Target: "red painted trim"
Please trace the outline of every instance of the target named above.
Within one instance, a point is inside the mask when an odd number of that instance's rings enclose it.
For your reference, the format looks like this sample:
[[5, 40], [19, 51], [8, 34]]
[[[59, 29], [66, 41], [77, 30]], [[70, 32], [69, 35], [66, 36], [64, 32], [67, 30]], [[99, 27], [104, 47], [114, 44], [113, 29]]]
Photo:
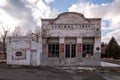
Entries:
[[78, 43], [77, 46], [77, 52], [80, 53], [81, 53], [82, 46], [81, 43]]
[[64, 44], [62, 44], [64, 43], [60, 44], [60, 52], [63, 53], [64, 53]]

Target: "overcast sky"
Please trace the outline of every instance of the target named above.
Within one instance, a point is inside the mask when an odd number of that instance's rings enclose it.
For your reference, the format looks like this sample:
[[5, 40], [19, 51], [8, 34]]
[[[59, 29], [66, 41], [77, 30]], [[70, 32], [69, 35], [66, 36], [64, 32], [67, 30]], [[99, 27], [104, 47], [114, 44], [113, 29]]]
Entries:
[[[88, 18], [102, 18], [102, 23], [101, 27], [102, 31], [102, 41], [107, 42], [109, 41], [112, 36], [114, 36], [117, 40], [120, 45], [120, 9], [120, 0], [0, 0], [0, 24], [4, 26], [5, 28], [6, 26], [10, 27], [11, 32], [13, 30], [15, 26], [20, 26], [25, 32], [29, 30], [33, 30], [36, 26], [41, 26], [41, 18], [51, 18], [55, 17], [59, 14], [63, 12], [78, 12], [84, 14], [85, 17]], [[0, 32], [1, 30], [1, 25], [0, 27]]]

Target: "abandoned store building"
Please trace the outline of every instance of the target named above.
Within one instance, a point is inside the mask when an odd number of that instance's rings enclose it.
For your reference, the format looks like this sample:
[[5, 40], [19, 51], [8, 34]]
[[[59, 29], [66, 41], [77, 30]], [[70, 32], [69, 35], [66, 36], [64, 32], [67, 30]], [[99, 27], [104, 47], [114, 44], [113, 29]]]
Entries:
[[101, 18], [85, 18], [83, 14], [72, 12], [66, 12], [58, 15], [57, 18], [49, 19], [41, 19], [41, 24], [42, 24], [40, 33], [38, 36], [38, 40], [32, 40], [32, 38], [27, 36], [17, 37], [9, 37], [7, 43], [7, 64], [22, 65], [32, 65], [36, 66], [40, 65], [57, 66], [69, 66], [73, 65], [84, 66], [100, 66], [101, 52]]

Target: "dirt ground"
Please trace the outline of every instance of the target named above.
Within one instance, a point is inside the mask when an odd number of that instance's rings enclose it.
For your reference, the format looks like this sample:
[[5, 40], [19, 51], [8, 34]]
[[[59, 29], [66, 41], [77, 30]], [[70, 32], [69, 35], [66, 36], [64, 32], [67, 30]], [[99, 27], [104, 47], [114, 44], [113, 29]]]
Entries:
[[34, 67], [28, 66], [13, 66], [11, 67], [7, 65], [4, 63], [0, 63], [0, 80], [120, 80], [120, 68], [105, 68], [99, 67], [94, 70], [89, 70], [73, 69], [69, 69], [71, 68], [66, 69], [56, 68], [45, 66]]

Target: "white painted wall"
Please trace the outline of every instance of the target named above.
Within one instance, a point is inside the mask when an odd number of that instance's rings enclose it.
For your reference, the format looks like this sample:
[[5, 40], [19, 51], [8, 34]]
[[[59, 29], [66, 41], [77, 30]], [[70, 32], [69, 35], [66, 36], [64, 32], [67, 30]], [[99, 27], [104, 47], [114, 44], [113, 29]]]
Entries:
[[[53, 19], [42, 19], [42, 37], [44, 41], [44, 44], [47, 45], [47, 38], [52, 37], [58, 37], [60, 41], [59, 40], [60, 44], [63, 43], [65, 44], [66, 42], [61, 38], [66, 38], [73, 37], [77, 38], [77, 44], [81, 44], [82, 46], [83, 40], [81, 40], [85, 38], [86, 37], [90, 38], [88, 37], [95, 39], [93, 40], [94, 46], [94, 56], [90, 58], [84, 58], [83, 60], [82, 53], [82, 49], [81, 52], [77, 53], [77, 61], [79, 65], [87, 65], [96, 66], [94, 65], [99, 66], [100, 64], [100, 58], [101, 50], [96, 50], [96, 47], [99, 47], [101, 49], [101, 19], [99, 18], [85, 18], [82, 14], [72, 12], [68, 12], [60, 14], [57, 18]], [[47, 57], [45, 56], [49, 56], [46, 54], [48, 54], [46, 50], [47, 50], [47, 47], [44, 51], [44, 55], [42, 55], [46, 57], [45, 58], [43, 62], [44, 63], [49, 63], [48, 65], [53, 63], [54, 65], [54, 62]], [[60, 58], [63, 63], [64, 61], [64, 54], [60, 54]], [[53, 60], [56, 61], [56, 64], [58, 59], [53, 58], [55, 59]], [[60, 64], [59, 62], [58, 60], [58, 64]], [[45, 40], [46, 38], [46, 42]]]
[[[35, 66], [40, 65], [40, 61], [38, 61], [40, 58], [40, 52], [38, 44], [40, 43], [33, 41], [32, 41], [30, 37], [24, 37], [26, 36], [22, 37], [9, 37], [7, 43], [7, 64], [20, 65], [34, 65]], [[25, 52], [26, 56], [25, 54], [25, 58], [21, 58], [15, 55], [17, 51]], [[34, 63], [31, 63], [32, 62]]]

